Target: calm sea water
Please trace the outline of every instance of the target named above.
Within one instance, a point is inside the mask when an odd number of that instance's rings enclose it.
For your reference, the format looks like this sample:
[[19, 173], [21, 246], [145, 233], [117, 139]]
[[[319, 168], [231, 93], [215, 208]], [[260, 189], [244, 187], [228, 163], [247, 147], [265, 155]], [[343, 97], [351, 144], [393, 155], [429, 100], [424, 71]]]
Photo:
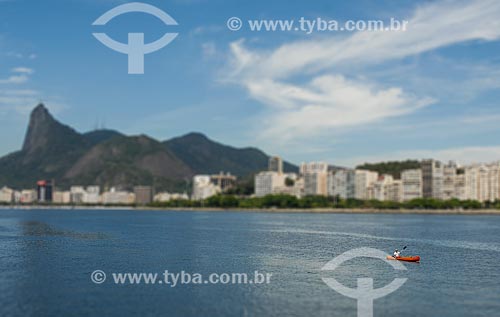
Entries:
[[[0, 316], [291, 316], [356, 316], [356, 301], [336, 293], [322, 281], [322, 277], [333, 277], [350, 288], [356, 286], [357, 277], [373, 277], [377, 288], [386, 285], [396, 277], [405, 277], [409, 280], [397, 291], [374, 302], [374, 316], [402, 315], [412, 316], [498, 316], [500, 311], [500, 216], [373, 215], [260, 213], [240, 212], [182, 212], [83, 210], [76, 211], [54, 210], [0, 210]], [[165, 270], [176, 272], [184, 271], [202, 274], [244, 272], [251, 274], [255, 271], [273, 273], [270, 284], [247, 285], [178, 285], [174, 288], [164, 285], [116, 285], [111, 281], [110, 272], [161, 272]], [[324, 264], [336, 256], [353, 248], [370, 247], [388, 251], [408, 245], [407, 254], [419, 254], [422, 258], [421, 264], [406, 263], [407, 271], [395, 271], [382, 260], [359, 258], [346, 262], [333, 272], [320, 271]], [[106, 282], [99, 285], [92, 283], [89, 275], [98, 268], [109, 274]]]

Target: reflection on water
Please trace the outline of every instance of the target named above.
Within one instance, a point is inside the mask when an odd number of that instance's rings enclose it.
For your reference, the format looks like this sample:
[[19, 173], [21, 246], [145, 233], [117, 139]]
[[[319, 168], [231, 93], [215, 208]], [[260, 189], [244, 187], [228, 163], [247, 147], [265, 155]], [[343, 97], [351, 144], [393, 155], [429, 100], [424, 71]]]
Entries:
[[36, 236], [40, 237], [45, 236], [54, 236], [71, 238], [78, 239], [105, 239], [106, 235], [103, 233], [96, 233], [78, 232], [58, 229], [44, 222], [38, 221], [21, 221], [20, 224], [24, 236]]

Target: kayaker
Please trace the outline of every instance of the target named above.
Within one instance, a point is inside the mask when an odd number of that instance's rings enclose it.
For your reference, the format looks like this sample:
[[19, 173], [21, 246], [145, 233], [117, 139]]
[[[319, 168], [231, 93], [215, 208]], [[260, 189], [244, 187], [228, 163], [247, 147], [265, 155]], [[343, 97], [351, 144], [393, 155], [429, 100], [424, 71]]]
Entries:
[[400, 257], [401, 252], [397, 249], [396, 249], [393, 254], [394, 258], [396, 258]]

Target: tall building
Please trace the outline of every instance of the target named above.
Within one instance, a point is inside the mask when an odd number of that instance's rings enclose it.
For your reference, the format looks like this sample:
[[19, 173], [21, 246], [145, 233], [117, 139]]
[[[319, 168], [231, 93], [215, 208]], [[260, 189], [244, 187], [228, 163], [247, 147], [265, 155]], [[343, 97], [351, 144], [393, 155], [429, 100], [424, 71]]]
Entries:
[[84, 198], [86, 194], [86, 192], [83, 186], [71, 186], [70, 189], [71, 202], [74, 204], [83, 204], [84, 202]]
[[467, 199], [466, 190], [466, 180], [465, 169], [463, 168], [459, 168], [456, 173], [454, 186], [455, 190], [454, 193], [454, 197], [460, 200], [465, 200]]
[[355, 186], [356, 188], [355, 175], [356, 175], [354, 170], [346, 169], [340, 169], [335, 171], [330, 172], [327, 177], [327, 190], [329, 196], [338, 197], [344, 199], [355, 198]]
[[283, 172], [283, 162], [280, 156], [272, 156], [269, 158], [268, 165], [268, 171], [276, 172], [280, 174], [284, 173]]
[[192, 200], [202, 200], [208, 198], [217, 194], [221, 191], [220, 187], [216, 186], [211, 180], [211, 176], [207, 175], [196, 175], [193, 179], [193, 185]]
[[260, 197], [276, 193], [276, 189], [285, 185], [285, 175], [274, 171], [265, 171], [258, 173], [255, 177], [255, 196]]
[[216, 186], [223, 192], [235, 186], [237, 178], [229, 173], [225, 173], [221, 172], [219, 174], [215, 174], [210, 176], [210, 181]]
[[135, 186], [134, 189], [135, 199], [135, 203], [138, 205], [147, 205], [151, 203], [152, 201], [153, 195], [153, 191], [151, 186]]
[[310, 163], [302, 163], [300, 167], [300, 172], [304, 179], [304, 195], [318, 195], [327, 196], [327, 182], [328, 168], [328, 164], [323, 162], [312, 162]]
[[422, 175], [423, 179], [423, 197], [428, 198], [443, 199], [443, 164], [439, 161], [428, 159], [421, 162]]
[[455, 162], [451, 161], [448, 164], [444, 165], [443, 170], [443, 184], [442, 199], [447, 200], [451, 199], [456, 198], [455, 193], [455, 181], [456, 183], [458, 165]]
[[101, 202], [100, 191], [100, 187], [96, 185], [92, 186], [88, 186], [86, 189], [84, 198], [84, 202], [88, 204], [97, 204]]
[[402, 200], [405, 201], [410, 201], [410, 200], [423, 197], [423, 188], [422, 169], [413, 169], [411, 170], [406, 170], [401, 173], [402, 189]]
[[392, 176], [390, 175], [385, 174], [379, 176], [378, 180], [374, 183], [372, 188], [370, 188], [370, 199], [373, 199], [381, 201], [388, 201], [391, 196], [391, 187], [394, 180]]
[[365, 170], [355, 170], [355, 198], [360, 200], [364, 200], [369, 199], [369, 188], [373, 186], [373, 184], [377, 181], [378, 177], [378, 173], [376, 172]]
[[490, 198], [489, 196], [490, 201], [496, 201], [500, 200], [500, 162], [496, 162], [489, 165], [489, 184], [488, 184], [490, 192]]
[[402, 202], [403, 200], [403, 196], [402, 194], [403, 190], [402, 181], [400, 180], [393, 180], [393, 182], [391, 183], [386, 185], [386, 200], [391, 201], [398, 202]]
[[49, 180], [41, 180], [37, 182], [37, 198], [40, 203], [52, 202], [53, 195], [53, 182]]

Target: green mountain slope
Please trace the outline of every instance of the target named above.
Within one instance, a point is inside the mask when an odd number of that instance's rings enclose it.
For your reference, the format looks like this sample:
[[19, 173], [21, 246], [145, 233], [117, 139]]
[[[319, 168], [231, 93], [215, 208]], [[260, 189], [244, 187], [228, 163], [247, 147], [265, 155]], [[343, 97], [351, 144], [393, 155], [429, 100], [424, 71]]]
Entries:
[[[267, 169], [269, 156], [257, 148], [236, 148], [218, 143], [209, 139], [205, 135], [198, 133], [189, 133], [189, 134], [163, 142], [166, 147], [189, 166], [195, 173], [202, 174], [208, 174], [219, 173], [220, 171], [229, 172], [238, 176], [247, 176], [253, 173]], [[288, 163], [284, 163], [284, 167], [285, 171], [298, 171], [297, 167]]]

